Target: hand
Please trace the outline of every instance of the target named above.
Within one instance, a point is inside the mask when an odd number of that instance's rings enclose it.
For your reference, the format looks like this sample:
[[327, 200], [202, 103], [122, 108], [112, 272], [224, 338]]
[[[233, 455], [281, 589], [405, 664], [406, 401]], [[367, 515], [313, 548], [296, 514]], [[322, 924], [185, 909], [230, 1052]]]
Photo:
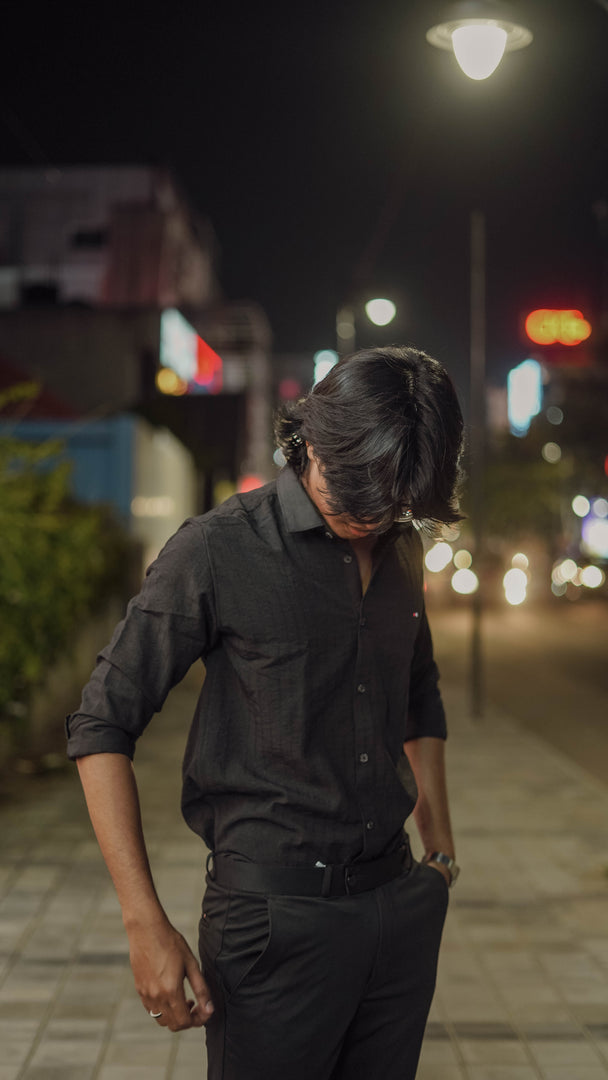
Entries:
[[[174, 1032], [193, 1027], [201, 1027], [208, 1021], [213, 1012], [209, 989], [203, 977], [198, 963], [184, 938], [167, 920], [160, 925], [133, 928], [129, 930], [130, 958], [137, 991], [147, 1012], [161, 1013], [156, 1022]], [[184, 990], [184, 979], [188, 979], [195, 999], [187, 999]]]
[[434, 861], [428, 861], [427, 864], [435, 870], [442, 874], [446, 881], [449, 887], [451, 883], [452, 878], [448, 867], [441, 863]]

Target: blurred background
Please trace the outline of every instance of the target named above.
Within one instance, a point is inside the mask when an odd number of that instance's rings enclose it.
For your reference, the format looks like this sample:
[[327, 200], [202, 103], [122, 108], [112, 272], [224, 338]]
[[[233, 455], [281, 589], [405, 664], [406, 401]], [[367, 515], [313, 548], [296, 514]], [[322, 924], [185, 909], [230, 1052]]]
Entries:
[[468, 422], [464, 526], [425, 546], [428, 600], [444, 680], [466, 685], [480, 721], [488, 700], [538, 732], [603, 780], [608, 780], [606, 621], [608, 541], [608, 4], [601, 0], [519, 0], [512, 12], [533, 37], [482, 80], [467, 78], [449, 52], [433, 47], [425, 35], [445, 17], [435, 0], [333, 0], [251, 5], [236, 0], [219, 5], [184, 3], [153, 14], [148, 5], [83, 5], [7, 6], [0, 100], [0, 664], [0, 758], [26, 770], [50, 767], [58, 760], [48, 718], [68, 709], [141, 572], [184, 518], [272, 478], [280, 467], [271, 432], [276, 404], [303, 395], [345, 351], [368, 344], [414, 343], [444, 362], [456, 384]]

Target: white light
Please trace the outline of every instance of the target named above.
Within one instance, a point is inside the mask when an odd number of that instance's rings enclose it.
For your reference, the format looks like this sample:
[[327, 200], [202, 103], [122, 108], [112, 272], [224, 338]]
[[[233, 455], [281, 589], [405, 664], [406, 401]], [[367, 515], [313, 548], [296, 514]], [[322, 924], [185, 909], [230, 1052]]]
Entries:
[[324, 349], [315, 353], [313, 358], [314, 362], [314, 373], [313, 386], [322, 380], [337, 363], [339, 358], [337, 353], [332, 350]]
[[532, 417], [538, 414], [542, 406], [542, 377], [541, 366], [536, 360], [527, 359], [509, 371], [507, 379], [507, 390], [508, 398], [507, 402], [509, 423], [511, 432], [520, 437], [526, 434], [529, 428]]
[[591, 508], [589, 500], [585, 497], [581, 495], [577, 495], [573, 499], [571, 504], [573, 512], [580, 518], [584, 518], [589, 512]]
[[282, 468], [287, 462], [284, 454], [282, 449], [279, 446], [274, 452], [273, 457], [273, 461], [277, 466]]
[[441, 572], [452, 560], [453, 553], [451, 546], [447, 543], [442, 541], [434, 545], [427, 553], [425, 557], [425, 565], [430, 572]]
[[541, 453], [545, 461], [552, 464], [556, 463], [561, 460], [562, 452], [560, 446], [554, 442], [547, 442], [542, 448]]
[[608, 519], [604, 519], [589, 517], [584, 520], [581, 531], [583, 541], [582, 546], [585, 552], [592, 557], [608, 558]]
[[512, 558], [511, 562], [513, 567], [518, 568], [524, 570], [528, 569], [529, 563], [528, 557], [523, 553], [520, 552], [515, 554]]
[[555, 572], [561, 582], [574, 580], [578, 570], [578, 567], [575, 561], [571, 559], [566, 559], [556, 567]]
[[454, 556], [453, 562], [457, 569], [467, 569], [471, 567], [472, 563], [472, 555], [467, 549], [460, 549]]
[[608, 501], [603, 498], [598, 498], [593, 500], [592, 509], [594, 515], [599, 518], [604, 518], [608, 517]]
[[460, 66], [467, 76], [476, 80], [482, 80], [488, 77], [497, 67], [505, 51], [513, 51], [528, 46], [534, 37], [527, 28], [504, 19], [478, 17], [476, 18], [456, 18], [434, 26], [427, 31], [426, 36], [428, 42], [435, 47], [453, 51]]
[[479, 581], [475, 573], [469, 569], [458, 569], [452, 577], [451, 582], [452, 588], [458, 593], [462, 595], [469, 595], [475, 592], [479, 585]]
[[605, 575], [601, 568], [593, 565], [588, 565], [580, 571], [580, 579], [582, 584], [589, 588], [598, 588], [605, 582]]
[[507, 32], [495, 23], [489, 23], [483, 24], [472, 24], [461, 26], [452, 33], [453, 50], [459, 65], [463, 71], [469, 78], [478, 81], [488, 78], [497, 68], [504, 54], [507, 42]]
[[367, 316], [372, 323], [379, 326], [384, 326], [389, 324], [394, 318], [396, 314], [396, 306], [392, 301], [382, 298], [369, 300], [365, 305], [365, 309]]

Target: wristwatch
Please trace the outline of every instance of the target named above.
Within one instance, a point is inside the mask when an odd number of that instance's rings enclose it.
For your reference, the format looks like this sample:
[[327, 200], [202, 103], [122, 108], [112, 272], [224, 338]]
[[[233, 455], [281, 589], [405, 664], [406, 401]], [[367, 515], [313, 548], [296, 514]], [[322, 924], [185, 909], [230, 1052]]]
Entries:
[[460, 871], [460, 867], [458, 866], [453, 858], [441, 852], [433, 852], [424, 856], [424, 863], [436, 862], [446, 866], [450, 875], [450, 879], [449, 886], [451, 887], [456, 881]]

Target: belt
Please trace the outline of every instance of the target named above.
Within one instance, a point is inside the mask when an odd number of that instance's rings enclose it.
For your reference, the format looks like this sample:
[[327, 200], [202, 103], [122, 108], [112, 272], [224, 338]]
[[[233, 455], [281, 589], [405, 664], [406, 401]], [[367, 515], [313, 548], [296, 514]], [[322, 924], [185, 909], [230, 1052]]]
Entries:
[[412, 860], [410, 845], [406, 843], [393, 853], [371, 861], [345, 865], [332, 865], [317, 868], [283, 867], [235, 860], [230, 856], [210, 854], [207, 860], [207, 879], [227, 889], [267, 894], [330, 897], [356, 894], [376, 888], [390, 881], [411, 868]]

